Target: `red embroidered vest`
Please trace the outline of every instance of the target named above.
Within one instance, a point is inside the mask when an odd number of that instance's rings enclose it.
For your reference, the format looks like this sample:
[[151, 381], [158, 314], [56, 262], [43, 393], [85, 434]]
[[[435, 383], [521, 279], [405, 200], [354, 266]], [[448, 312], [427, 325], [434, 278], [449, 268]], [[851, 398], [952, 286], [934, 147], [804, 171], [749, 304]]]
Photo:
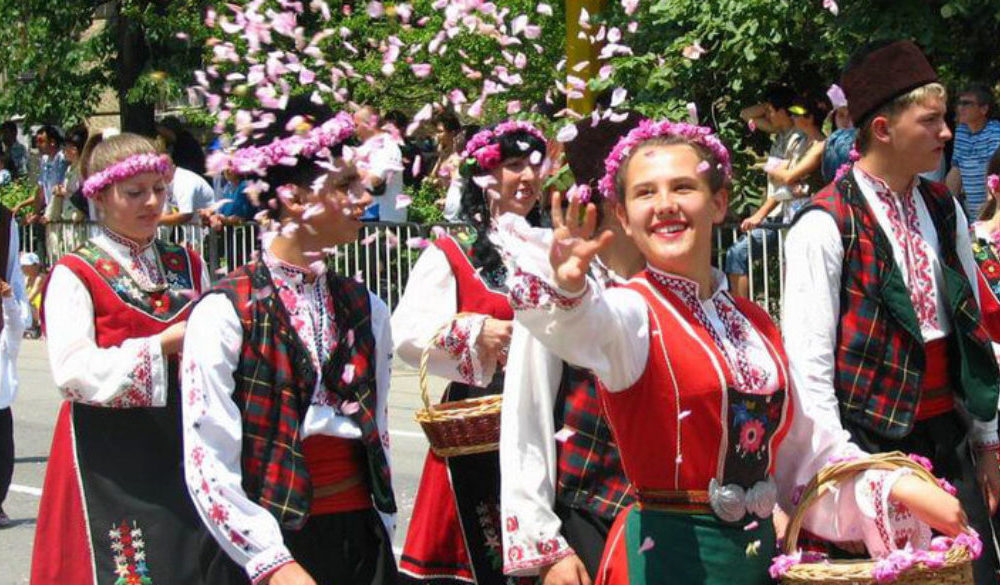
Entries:
[[90, 292], [94, 307], [95, 343], [102, 348], [118, 346], [128, 339], [156, 335], [173, 324], [187, 320], [195, 300], [201, 292], [202, 264], [197, 254], [184, 247], [156, 240], [154, 244], [161, 261], [169, 287], [162, 292], [150, 293], [142, 291], [121, 265], [99, 246], [89, 242], [71, 253], [64, 255], [57, 264], [69, 268], [84, 284]]
[[[926, 362], [925, 348], [916, 314], [886, 234], [878, 225], [853, 176], [849, 174], [816, 194], [807, 209], [821, 209], [835, 219], [841, 234], [844, 252], [834, 383], [843, 418], [890, 438], [906, 436], [912, 428], [921, 394]], [[952, 197], [944, 186], [921, 179], [919, 189], [937, 229], [944, 286], [945, 305], [953, 327], [952, 382], [969, 412], [979, 419], [988, 420], [995, 416], [998, 396], [998, 371], [987, 333], [980, 322], [980, 313], [956, 251], [956, 214]]]
[[[363, 285], [329, 270], [325, 278], [333, 299], [338, 339], [335, 351], [318, 374], [287, 313], [273, 289], [270, 273], [263, 262], [255, 261], [236, 270], [212, 290], [226, 295], [232, 303], [243, 326], [243, 340], [239, 364], [235, 373], [236, 388], [233, 398], [241, 412], [244, 432], [242, 456], [243, 486], [248, 496], [270, 511], [284, 528], [299, 529], [304, 525], [311, 511], [312, 487], [302, 445], [300, 428], [312, 400], [317, 374], [321, 375], [338, 411], [343, 403], [354, 402], [359, 406], [349, 417], [361, 427], [365, 458], [365, 474], [375, 507], [385, 513], [394, 513], [396, 508], [388, 462], [375, 418], [377, 392], [374, 334], [372, 330], [369, 292]], [[353, 377], [343, 375], [348, 366], [353, 368]]]
[[767, 314], [755, 304], [744, 299], [735, 299], [736, 306], [764, 339], [777, 366], [778, 379], [775, 391], [770, 394], [746, 394], [735, 390], [732, 373], [724, 357], [709, 334], [679, 298], [644, 272], [625, 285], [641, 294], [649, 306], [650, 349], [645, 370], [632, 387], [613, 393], [601, 386], [601, 397], [618, 446], [625, 472], [640, 499], [647, 493], [661, 491], [705, 491], [713, 479], [747, 488], [773, 474], [776, 451], [790, 426], [792, 413], [787, 387], [788, 382], [787, 361], [782, 349], [780, 333]]

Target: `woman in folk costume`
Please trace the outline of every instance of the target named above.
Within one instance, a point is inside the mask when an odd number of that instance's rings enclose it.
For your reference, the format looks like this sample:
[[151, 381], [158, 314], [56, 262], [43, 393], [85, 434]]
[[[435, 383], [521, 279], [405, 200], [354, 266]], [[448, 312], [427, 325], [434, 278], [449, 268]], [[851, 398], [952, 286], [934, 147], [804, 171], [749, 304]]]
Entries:
[[[539, 213], [538, 200], [546, 148], [543, 133], [527, 122], [505, 122], [474, 135], [463, 153], [462, 172], [466, 180], [462, 198], [462, 219], [475, 227], [475, 234], [469, 238], [441, 237], [423, 253], [411, 273], [407, 287], [393, 318], [397, 354], [414, 367], [427, 350], [429, 373], [451, 380], [443, 400], [450, 401], [501, 393], [513, 315], [505, 290], [506, 272], [500, 252], [490, 237], [496, 217], [510, 212], [537, 224]], [[498, 455], [494, 452], [444, 459], [431, 452], [427, 456], [400, 565], [403, 581], [445, 583], [503, 583], [499, 494], [500, 485]]]
[[[515, 322], [505, 378], [500, 450], [504, 559], [504, 570], [507, 575], [539, 576], [542, 584], [590, 584], [597, 571], [608, 533], [616, 516], [634, 500], [600, 403], [595, 377], [588, 371], [563, 362]], [[622, 121], [603, 119], [595, 126], [589, 118], [577, 123], [577, 137], [565, 145], [566, 158], [577, 184], [569, 193], [594, 202], [598, 207], [601, 229], [621, 229], [614, 212], [614, 201], [604, 201], [597, 188], [605, 158], [620, 138], [639, 123], [641, 116], [632, 113]], [[592, 282], [601, 287], [620, 285], [643, 268], [644, 260], [632, 241], [620, 236], [591, 265]], [[514, 241], [506, 245], [499, 233], [501, 247], [522, 255], [530, 245], [543, 257], [548, 254], [552, 230], [538, 228], [534, 242]]]
[[997, 203], [997, 198], [1000, 194], [1000, 148], [990, 158], [987, 170], [987, 201], [981, 211], [978, 219], [970, 227], [973, 255], [979, 268], [978, 278], [980, 302], [984, 324], [994, 342], [1000, 341], [1000, 207]]
[[194, 300], [208, 284], [201, 260], [193, 251], [155, 239], [173, 165], [146, 138], [124, 133], [99, 143], [89, 152], [84, 192], [99, 212], [101, 232], [75, 251], [63, 257], [53, 270], [44, 295], [43, 313], [53, 377], [65, 400], [58, 416], [40, 506], [32, 564], [31, 584], [38, 585], [143, 583], [170, 584], [211, 583], [200, 579], [196, 558], [205, 535], [184, 486], [177, 367], [186, 321]]
[[350, 114], [333, 112], [302, 97], [293, 98], [251, 146], [209, 158], [211, 170], [258, 174], [267, 184], [260, 196], [262, 206], [277, 223], [264, 239], [261, 256], [227, 276], [195, 307], [185, 342], [182, 374], [185, 450], [188, 489], [208, 530], [223, 552], [239, 566], [226, 582], [310, 585], [380, 585], [397, 582], [391, 544], [396, 508], [390, 475], [387, 412], [392, 347], [388, 308], [363, 285], [328, 268], [327, 250], [357, 240], [363, 210], [371, 202], [348, 145], [355, 140], [355, 127]]
[[[509, 284], [518, 322], [565, 360], [593, 370], [600, 380], [602, 398], [627, 474], [636, 492], [637, 504], [618, 517], [610, 535], [597, 583], [759, 584], [769, 582], [767, 567], [776, 547], [771, 512], [778, 501], [789, 510], [797, 493], [830, 459], [863, 456], [844, 433], [814, 419], [791, 385], [779, 332], [765, 312], [748, 300], [734, 298], [727, 292], [724, 275], [711, 267], [712, 227], [726, 216], [730, 167], [728, 151], [708, 128], [666, 122], [644, 122], [618, 144], [608, 159], [601, 185], [604, 196], [618, 199], [617, 214], [627, 235], [638, 245], [648, 265], [625, 286], [602, 290], [587, 280], [588, 265], [612, 237], [608, 232], [587, 240], [596, 222], [590, 205], [582, 221], [580, 203], [572, 201], [564, 218], [553, 202], [554, 239], [548, 257], [526, 254], [513, 257], [517, 267]], [[938, 487], [921, 481], [905, 472], [868, 471], [820, 499], [806, 517], [806, 528], [832, 540], [863, 540], [875, 555], [888, 549], [896, 538], [926, 545], [931, 534], [926, 524], [954, 536], [966, 528], [959, 502]], [[500, 231], [527, 232], [514, 218], [500, 221]]]

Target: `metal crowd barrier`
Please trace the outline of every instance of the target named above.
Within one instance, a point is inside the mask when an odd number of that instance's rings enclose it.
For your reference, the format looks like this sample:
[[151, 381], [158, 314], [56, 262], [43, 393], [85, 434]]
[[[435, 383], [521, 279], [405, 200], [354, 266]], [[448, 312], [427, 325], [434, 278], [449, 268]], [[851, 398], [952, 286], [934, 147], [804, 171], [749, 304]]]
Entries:
[[[338, 272], [361, 280], [392, 309], [398, 304], [413, 266], [421, 251], [418, 246], [410, 247], [415, 239], [429, 239], [436, 225], [373, 222], [364, 224], [357, 241], [337, 247], [332, 264]], [[254, 222], [215, 229], [199, 225], [161, 226], [159, 236], [164, 239], [189, 246], [201, 255], [215, 280], [251, 259], [259, 249], [259, 228]], [[763, 224], [758, 228], [767, 232], [777, 232], [776, 237], [764, 237], [759, 251], [750, 246], [748, 257], [750, 296], [777, 318], [780, 312], [784, 270], [783, 243], [786, 226], [782, 224]], [[48, 224], [19, 225], [21, 251], [36, 252], [49, 267], [64, 254], [84, 243], [96, 226], [90, 223], [53, 222]], [[716, 229], [714, 244], [716, 265], [723, 269], [727, 250], [744, 235], [737, 224], [727, 224]], [[439, 224], [448, 231], [467, 229], [463, 224]]]

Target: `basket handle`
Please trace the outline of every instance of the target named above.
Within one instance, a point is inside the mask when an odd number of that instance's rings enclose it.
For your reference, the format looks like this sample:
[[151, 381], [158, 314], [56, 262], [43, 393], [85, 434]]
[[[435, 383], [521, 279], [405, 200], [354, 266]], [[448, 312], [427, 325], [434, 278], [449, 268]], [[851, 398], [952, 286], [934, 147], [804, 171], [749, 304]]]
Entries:
[[794, 554], [805, 514], [814, 502], [838, 483], [853, 476], [862, 471], [875, 469], [891, 471], [901, 468], [910, 468], [917, 477], [936, 485], [937, 481], [936, 477], [919, 464], [899, 451], [879, 454], [865, 458], [828, 465], [820, 470], [805, 488], [800, 501], [791, 517], [785, 537], [784, 554]]
[[428, 419], [434, 419], [435, 415], [431, 405], [428, 386], [428, 364], [430, 351], [436, 344], [438, 337], [448, 329], [457, 319], [477, 315], [477, 313], [469, 312], [459, 312], [438, 328], [428, 341], [421, 354], [418, 371], [418, 380], [422, 402], [423, 402]]

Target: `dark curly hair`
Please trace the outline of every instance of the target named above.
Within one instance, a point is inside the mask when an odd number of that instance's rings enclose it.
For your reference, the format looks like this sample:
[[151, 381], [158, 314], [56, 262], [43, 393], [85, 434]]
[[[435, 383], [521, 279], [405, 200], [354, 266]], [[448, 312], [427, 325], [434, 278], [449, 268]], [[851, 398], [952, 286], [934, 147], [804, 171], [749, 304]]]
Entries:
[[[475, 266], [482, 268], [481, 275], [493, 286], [501, 286], [502, 282], [492, 282], [493, 275], [501, 279], [503, 263], [499, 252], [487, 236], [492, 220], [489, 209], [487, 198], [482, 188], [469, 178], [465, 180], [462, 192], [459, 219], [475, 228], [477, 236], [471, 248], [471, 256]], [[505, 162], [511, 159], [529, 156], [536, 151], [545, 157], [547, 147], [544, 141], [530, 133], [520, 130], [501, 135], [494, 143], [500, 144], [501, 160]], [[526, 218], [531, 225], [538, 226], [542, 224], [542, 216], [540, 208], [537, 204]], [[472, 175], [479, 175], [485, 172], [476, 164], [472, 170]], [[524, 143], [528, 145], [527, 149], [523, 148]]]
[[[300, 156], [295, 166], [277, 165], [270, 167], [263, 179], [268, 185], [268, 189], [259, 195], [259, 206], [267, 212], [269, 218], [276, 220], [280, 218], [280, 204], [272, 208], [270, 201], [277, 199], [277, 188], [288, 184], [309, 188], [315, 180], [328, 172], [311, 158], [307, 159]], [[275, 140], [287, 137], [286, 126], [289, 121], [296, 116], [303, 116], [315, 128], [335, 116], [335, 112], [327, 105], [316, 105], [306, 95], [291, 97], [285, 110], [271, 110], [276, 119], [267, 129], [249, 143], [255, 146], [263, 146], [269, 144]], [[358, 144], [357, 138], [353, 137], [348, 140], [335, 146], [331, 151], [332, 156], [339, 157], [345, 145], [353, 146]]]

